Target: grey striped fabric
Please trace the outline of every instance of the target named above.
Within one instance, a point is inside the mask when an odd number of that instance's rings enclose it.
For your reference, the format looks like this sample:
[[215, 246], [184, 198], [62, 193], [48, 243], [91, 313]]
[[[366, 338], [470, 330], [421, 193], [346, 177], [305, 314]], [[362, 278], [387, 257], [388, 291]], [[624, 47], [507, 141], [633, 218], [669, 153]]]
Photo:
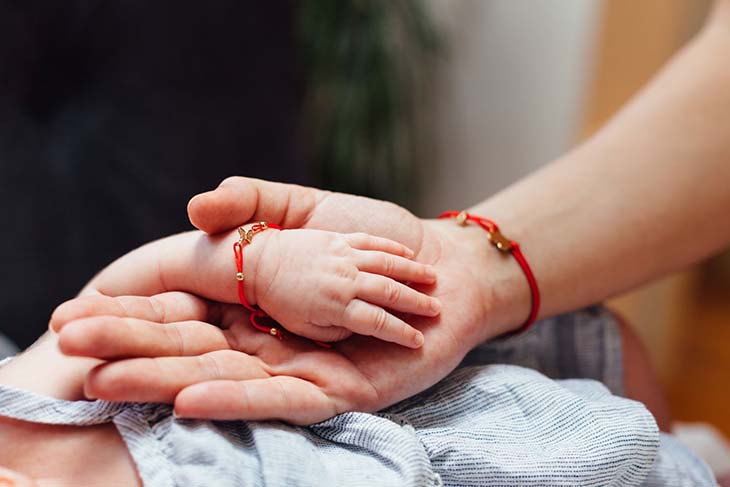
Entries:
[[[277, 422], [217, 422], [174, 420], [169, 406], [154, 404], [115, 404], [104, 402], [66, 402], [0, 386], [0, 415], [42, 423], [87, 425], [113, 421], [124, 438], [146, 486], [297, 486], [301, 485], [364, 486], [566, 486], [715, 485], [708, 468], [673, 438], [660, 436], [652, 417], [641, 404], [614, 395], [598, 381], [563, 378], [580, 373], [620, 386], [620, 341], [611, 315], [595, 309], [541, 322], [534, 332], [482, 346], [467, 357], [467, 364], [430, 389], [377, 414], [347, 413], [305, 429]], [[514, 365], [496, 364], [507, 361], [537, 361], [545, 371], [562, 380], [554, 380], [537, 371]], [[552, 352], [557, 348], [561, 353], [574, 355], [569, 361]]]
[[17, 353], [18, 351], [17, 347], [7, 338], [4, 335], [0, 334], [0, 360], [13, 355]]

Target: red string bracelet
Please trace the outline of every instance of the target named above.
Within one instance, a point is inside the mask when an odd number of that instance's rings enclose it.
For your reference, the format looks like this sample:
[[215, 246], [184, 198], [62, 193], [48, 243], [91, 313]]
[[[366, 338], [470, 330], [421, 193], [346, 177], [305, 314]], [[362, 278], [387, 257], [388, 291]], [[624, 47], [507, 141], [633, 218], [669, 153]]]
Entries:
[[260, 325], [256, 319], [268, 316], [264, 311], [257, 307], [255, 308], [249, 304], [246, 298], [244, 285], [245, 277], [243, 271], [243, 246], [250, 244], [254, 235], [270, 228], [281, 230], [278, 225], [265, 222], [253, 223], [248, 229], [241, 227], [238, 228], [239, 236], [239, 241], [235, 242], [233, 246], [237, 270], [236, 277], [238, 288], [238, 294], [241, 304], [250, 312], [249, 319], [252, 326], [256, 329], [262, 332], [268, 333], [281, 339], [283, 338], [282, 331], [275, 327], [268, 327]]
[[[238, 227], [239, 236], [239, 240], [233, 244], [234, 253], [237, 271], [236, 276], [238, 288], [238, 294], [240, 303], [250, 312], [249, 321], [254, 328], [260, 331], [277, 337], [283, 340], [283, 333], [279, 328], [264, 326], [257, 322], [257, 318], [269, 317], [263, 310], [258, 307], [251, 306], [246, 299], [244, 286], [245, 276], [243, 272], [243, 247], [251, 243], [255, 234], [262, 232], [270, 228], [272, 229], [281, 230], [281, 226], [271, 223], [262, 221], [252, 224], [247, 230], [243, 227]], [[329, 344], [313, 340], [319, 346], [325, 348], [332, 348]]]
[[489, 241], [500, 251], [504, 253], [511, 253], [520, 266], [527, 279], [530, 288], [531, 296], [531, 308], [530, 313], [527, 319], [517, 332], [524, 332], [528, 330], [535, 321], [539, 311], [540, 303], [540, 294], [537, 281], [528, 263], [517, 242], [510, 240], [501, 233], [496, 223], [489, 219], [468, 213], [465, 211], [448, 211], [441, 214], [438, 218], [455, 218], [460, 225], [466, 225], [468, 221], [474, 222], [487, 232]]

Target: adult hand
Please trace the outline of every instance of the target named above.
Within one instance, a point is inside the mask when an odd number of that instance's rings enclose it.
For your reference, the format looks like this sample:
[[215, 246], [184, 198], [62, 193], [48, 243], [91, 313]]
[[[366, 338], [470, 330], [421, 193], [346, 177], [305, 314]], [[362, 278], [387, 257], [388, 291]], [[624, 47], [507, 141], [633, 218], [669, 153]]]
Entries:
[[[453, 370], [469, 349], [480, 342], [516, 327], [529, 313], [529, 291], [515, 263], [489, 248], [481, 229], [457, 226], [453, 221], [420, 220], [397, 205], [359, 197], [243, 178], [225, 180], [216, 191], [195, 197], [188, 206], [192, 223], [211, 234], [254, 220], [265, 220], [290, 228], [316, 228], [341, 232], [361, 231], [398, 241], [415, 250], [417, 260], [435, 266], [439, 282], [425, 291], [443, 301], [442, 313], [436, 318], [412, 318], [408, 321], [424, 333], [425, 343], [421, 349], [412, 350], [365, 337], [354, 337], [324, 351], [294, 338], [280, 342], [265, 334], [253, 334], [245, 328], [234, 334], [235, 340], [217, 341], [224, 353], [213, 368], [188, 357], [203, 352], [179, 338], [186, 326], [175, 326], [174, 331], [141, 336], [137, 330], [119, 336], [118, 330], [134, 317], [118, 311], [114, 314], [76, 300], [54, 315], [54, 326], [74, 325], [60, 335], [65, 352], [101, 358], [138, 357], [166, 357], [154, 360], [122, 361], [101, 366], [105, 374], [93, 374], [89, 379], [96, 397], [115, 400], [140, 400], [140, 390], [169, 391], [166, 400], [172, 400], [170, 392], [180, 391], [175, 404], [179, 415], [223, 419], [254, 419], [277, 418], [299, 423], [318, 421], [347, 410], [375, 411], [428, 388]], [[90, 285], [108, 295], [135, 293], [134, 289], [113, 289], [113, 276], [102, 273]], [[252, 369], [237, 366], [254, 355], [271, 369], [259, 365], [254, 379], [231, 371]], [[106, 341], [123, 347], [122, 353], [102, 354], [98, 345]], [[218, 324], [208, 312], [188, 319]], [[144, 329], [153, 329], [155, 320], [146, 318]], [[282, 407], [273, 408], [271, 398], [278, 398]], [[511, 306], [504, 307], [506, 290]], [[162, 282], [157, 292], [169, 291]], [[170, 366], [160, 373], [160, 362]], [[76, 319], [93, 314], [96, 318]]]

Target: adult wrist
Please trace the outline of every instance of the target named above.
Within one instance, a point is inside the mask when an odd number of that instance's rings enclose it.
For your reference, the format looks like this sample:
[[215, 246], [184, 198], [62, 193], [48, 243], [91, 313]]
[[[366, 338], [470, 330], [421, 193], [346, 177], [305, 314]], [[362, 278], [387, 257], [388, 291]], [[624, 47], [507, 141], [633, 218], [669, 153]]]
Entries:
[[480, 293], [488, 314], [486, 318], [486, 326], [487, 338], [493, 337], [517, 331], [523, 327], [531, 311], [532, 305], [532, 298], [529, 284], [518, 262], [510, 255], [499, 251], [489, 243], [484, 232], [481, 228], [477, 228], [481, 233], [481, 241], [474, 241], [483, 257], [478, 281], [481, 285]]
[[435, 223], [443, 226], [443, 232], [450, 240], [445, 244], [459, 250], [456, 253], [460, 265], [467, 265], [473, 274], [479, 289], [480, 302], [472, 304], [479, 306], [480, 318], [474, 331], [474, 345], [497, 336], [516, 331], [523, 325], [530, 313], [532, 300], [529, 285], [519, 264], [512, 257], [497, 250], [488, 240], [484, 230], [474, 225], [462, 226], [457, 224], [452, 220], [441, 220]]

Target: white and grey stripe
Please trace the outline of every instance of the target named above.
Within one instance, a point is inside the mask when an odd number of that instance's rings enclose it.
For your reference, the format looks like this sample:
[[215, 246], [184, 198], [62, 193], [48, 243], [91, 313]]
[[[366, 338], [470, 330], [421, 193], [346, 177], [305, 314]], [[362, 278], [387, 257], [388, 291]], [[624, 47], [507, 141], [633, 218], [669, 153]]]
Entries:
[[[307, 486], [312, 485], [377, 486], [604, 486], [715, 485], [707, 467], [676, 440], [659, 434], [653, 418], [641, 404], [612, 394], [606, 387], [594, 380], [568, 378], [587, 376], [611, 384], [616, 393], [621, 390], [620, 341], [613, 318], [598, 308], [542, 322], [529, 334], [483, 345], [469, 355], [464, 366], [432, 388], [377, 414], [347, 413], [305, 429], [277, 422], [216, 422], [175, 420], [168, 405], [60, 401], [0, 386], [0, 415], [44, 423], [85, 425], [113, 421], [124, 438], [146, 486]], [[559, 381], [528, 368], [498, 363], [536, 364]], [[571, 360], [560, 356], [572, 353]]]

